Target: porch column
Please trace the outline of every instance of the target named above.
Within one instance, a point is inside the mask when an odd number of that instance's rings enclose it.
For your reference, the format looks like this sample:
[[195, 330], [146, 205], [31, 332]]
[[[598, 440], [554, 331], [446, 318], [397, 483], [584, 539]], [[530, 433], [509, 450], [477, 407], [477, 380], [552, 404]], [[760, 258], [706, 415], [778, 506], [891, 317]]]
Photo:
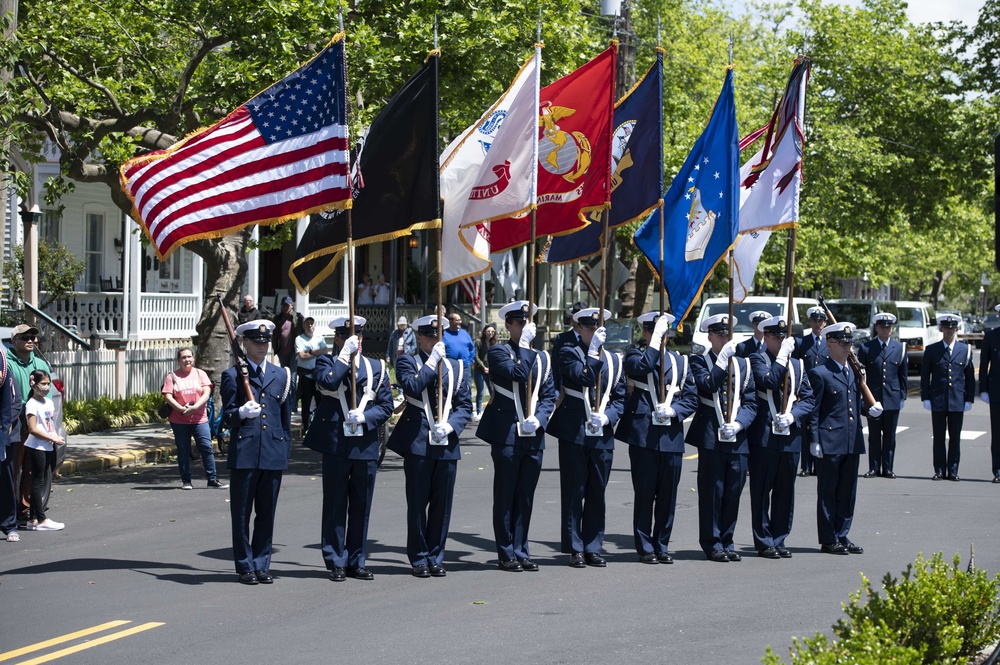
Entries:
[[139, 232], [134, 232], [137, 223], [130, 219], [126, 226], [127, 230], [125, 247], [126, 257], [126, 279], [124, 296], [128, 301], [127, 311], [128, 321], [127, 329], [128, 333], [128, 339], [135, 340], [141, 337], [140, 323], [141, 305], [142, 273], [145, 254], [141, 246]]
[[[259, 296], [259, 282], [258, 278], [259, 268], [259, 260], [260, 252], [256, 248], [249, 252], [247, 259], [248, 261], [247, 285], [242, 295], [251, 294], [256, 305], [260, 307]], [[259, 240], [259, 226], [254, 226], [251, 237], [255, 241]], [[238, 299], [242, 306], [242, 296]]]
[[[304, 318], [311, 315], [307, 312], [309, 299], [308, 294], [302, 294], [296, 289], [294, 294], [295, 302], [295, 312], [300, 313]], [[309, 217], [300, 217], [296, 223], [296, 246], [298, 246], [309, 224]]]

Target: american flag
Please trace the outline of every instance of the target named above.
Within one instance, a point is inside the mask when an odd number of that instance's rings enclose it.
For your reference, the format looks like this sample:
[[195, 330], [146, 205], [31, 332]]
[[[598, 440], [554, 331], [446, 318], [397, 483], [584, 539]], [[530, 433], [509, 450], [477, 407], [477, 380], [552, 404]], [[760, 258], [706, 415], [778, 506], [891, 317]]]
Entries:
[[120, 167], [121, 186], [134, 203], [133, 216], [139, 220], [160, 258], [166, 258], [174, 249], [190, 241], [227, 235], [252, 224], [275, 224], [316, 212], [351, 206], [351, 190], [348, 178], [348, 145], [346, 121], [346, 70], [342, 32], [317, 56], [234, 111], [212, 127], [196, 132], [168, 149], [136, 157]]
[[[578, 277], [581, 283], [587, 290], [593, 298], [600, 298], [599, 290], [600, 270], [599, 266], [600, 258], [589, 265], [583, 265], [578, 272]], [[596, 268], [597, 270], [597, 276], [596, 280], [591, 274], [591, 271]]]
[[481, 296], [480, 281], [478, 276], [462, 278], [458, 283], [471, 302], [473, 313], [478, 314], [481, 308]]

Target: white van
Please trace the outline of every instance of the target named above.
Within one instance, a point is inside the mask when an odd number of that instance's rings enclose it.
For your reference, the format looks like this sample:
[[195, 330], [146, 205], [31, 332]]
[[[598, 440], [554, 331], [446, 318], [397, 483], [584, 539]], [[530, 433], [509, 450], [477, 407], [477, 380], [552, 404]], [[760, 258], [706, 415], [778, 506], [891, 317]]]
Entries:
[[937, 326], [936, 314], [932, 306], [927, 303], [918, 301], [895, 301], [898, 321], [897, 326], [900, 341], [906, 345], [908, 357], [911, 364], [917, 365], [921, 363], [925, 348], [929, 345], [942, 339], [942, 335]]
[[[752, 311], [762, 310], [770, 312], [774, 316], [787, 316], [788, 297], [771, 296], [749, 296], [741, 303], [734, 303], [733, 310], [736, 321], [733, 338], [738, 343], [747, 339], [753, 334], [749, 316]], [[718, 314], [726, 314], [729, 310], [729, 298], [708, 298], [704, 302], [695, 322], [692, 340], [692, 354], [703, 354], [709, 345], [706, 333], [700, 331], [702, 320]], [[793, 334], [801, 335], [801, 323], [806, 320], [808, 309], [818, 305], [818, 301], [811, 298], [799, 298], [794, 298], [795, 311], [791, 317]]]

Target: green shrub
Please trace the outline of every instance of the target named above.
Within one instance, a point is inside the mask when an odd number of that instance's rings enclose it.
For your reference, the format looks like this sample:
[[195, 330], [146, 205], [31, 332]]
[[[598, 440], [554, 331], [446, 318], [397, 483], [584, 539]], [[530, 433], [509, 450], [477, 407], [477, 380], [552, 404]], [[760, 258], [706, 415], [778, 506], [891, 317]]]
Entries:
[[158, 392], [124, 398], [114, 398], [103, 396], [93, 399], [65, 401], [63, 411], [63, 423], [68, 435], [108, 430], [127, 427], [154, 422], [166, 422], [157, 415], [157, 411], [163, 400], [163, 395]]
[[[966, 663], [977, 653], [1000, 638], [1000, 619], [998, 615], [998, 581], [985, 571], [972, 568], [966, 571], [960, 569], [960, 556], [956, 554], [951, 565], [945, 564], [942, 553], [936, 553], [929, 562], [921, 556], [903, 572], [901, 581], [886, 573], [882, 583], [882, 596], [862, 574], [863, 586], [843, 608], [848, 618], [839, 620], [833, 628], [835, 639], [831, 642], [820, 632], [813, 638], [795, 639], [789, 653], [793, 664], [826, 665], [836, 663], [868, 664], [893, 663], [897, 664]], [[775, 665], [782, 662], [769, 646], [762, 661], [768, 665]]]

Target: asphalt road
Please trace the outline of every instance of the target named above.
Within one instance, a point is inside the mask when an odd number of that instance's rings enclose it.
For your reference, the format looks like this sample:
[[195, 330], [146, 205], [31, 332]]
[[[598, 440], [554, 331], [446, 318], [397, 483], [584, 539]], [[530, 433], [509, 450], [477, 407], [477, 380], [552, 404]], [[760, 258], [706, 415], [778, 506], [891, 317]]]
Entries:
[[[464, 436], [445, 579], [412, 579], [406, 557], [402, 460], [390, 453], [378, 477], [370, 529], [369, 562], [375, 581], [328, 582], [318, 548], [321, 492], [317, 455], [296, 445], [279, 501], [272, 586], [239, 586], [231, 562], [228, 491], [208, 490], [200, 480], [193, 492], [181, 492], [175, 468], [165, 465], [63, 479], [55, 487], [49, 513], [68, 527], [57, 533], [23, 533], [20, 544], [0, 542], [0, 662], [130, 663], [381, 663], [758, 662], [768, 644], [784, 655], [793, 637], [828, 631], [864, 575], [879, 581], [887, 572], [897, 576], [921, 553], [961, 554], [963, 568], [974, 543], [976, 566], [1000, 572], [1000, 485], [990, 484], [988, 407], [978, 402], [966, 417], [960, 482], [931, 482], [930, 415], [912, 398], [902, 414], [896, 465], [897, 479], [861, 479], [852, 540], [865, 547], [865, 555], [841, 557], [819, 553], [815, 525], [815, 478], [798, 478], [796, 524], [789, 542], [794, 558], [774, 561], [754, 556], [746, 489], [737, 534], [737, 548], [746, 556], [740, 564], [708, 562], [697, 545], [696, 459], [685, 460], [673, 541], [676, 564], [651, 566], [638, 563], [631, 539], [631, 486], [626, 448], [619, 443], [608, 493], [607, 569], [571, 569], [558, 551], [559, 502], [556, 445], [550, 439], [532, 523], [533, 558], [541, 564], [541, 572], [513, 574], [497, 570], [490, 515], [492, 472], [488, 447], [469, 433]], [[91, 634], [58, 638], [97, 627]]]

